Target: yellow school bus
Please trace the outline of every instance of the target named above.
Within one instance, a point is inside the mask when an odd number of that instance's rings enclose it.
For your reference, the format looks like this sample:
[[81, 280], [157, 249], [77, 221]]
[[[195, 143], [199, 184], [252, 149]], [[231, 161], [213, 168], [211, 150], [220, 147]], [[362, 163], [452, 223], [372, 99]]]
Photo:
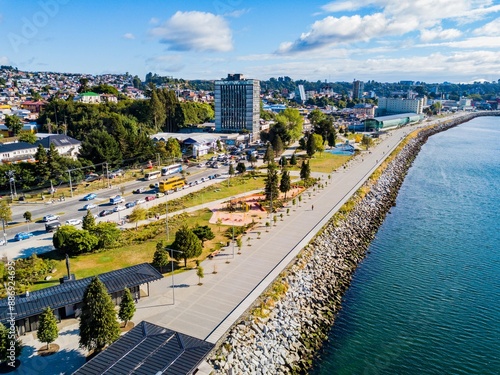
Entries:
[[167, 192], [172, 190], [176, 191], [181, 189], [185, 186], [186, 182], [185, 178], [181, 176], [175, 176], [177, 177], [172, 177], [165, 180], [159, 182], [159, 192], [163, 193], [167, 193]]

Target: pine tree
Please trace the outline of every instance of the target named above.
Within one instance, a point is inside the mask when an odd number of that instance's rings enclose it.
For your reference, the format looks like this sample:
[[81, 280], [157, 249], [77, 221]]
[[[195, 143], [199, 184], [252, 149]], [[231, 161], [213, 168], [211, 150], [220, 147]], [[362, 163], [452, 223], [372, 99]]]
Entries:
[[91, 231], [95, 228], [96, 224], [95, 219], [93, 215], [90, 210], [87, 210], [87, 214], [83, 217], [82, 225], [82, 229], [89, 231]]
[[58, 336], [58, 331], [57, 322], [52, 310], [49, 306], [43, 312], [40, 317], [39, 322], [39, 327], [37, 331], [37, 336], [39, 341], [47, 344], [47, 350], [49, 350], [50, 343], [52, 343]]
[[269, 144], [268, 142], [267, 147], [263, 160], [265, 161], [263, 162], [272, 163], [274, 160], [274, 152], [270, 143]]
[[268, 171], [265, 183], [265, 188], [266, 200], [271, 200], [271, 198], [277, 200], [279, 196], [279, 178], [277, 169], [276, 165], [273, 163], [268, 165]]
[[282, 173], [280, 184], [279, 188], [281, 192], [283, 192], [285, 195], [285, 201], [287, 192], [291, 189], [291, 181], [289, 172], [285, 169], [284, 169]]
[[201, 255], [203, 249], [202, 244], [200, 240], [193, 232], [193, 231], [186, 226], [182, 226], [176, 233], [175, 236], [175, 240], [171, 246], [174, 250], [178, 250], [178, 252], [174, 252], [173, 255], [174, 259], [178, 260], [183, 259], [185, 268], [187, 265], [187, 259], [194, 258]]
[[290, 165], [294, 166], [295, 165], [297, 164], [297, 161], [295, 153], [293, 154], [292, 155], [290, 161]]
[[126, 327], [128, 322], [132, 319], [136, 311], [136, 307], [131, 293], [129, 289], [125, 287], [120, 306], [118, 316], [124, 323], [124, 327]]
[[120, 334], [120, 329], [113, 303], [104, 285], [97, 276], [94, 277], [84, 293], [82, 310], [80, 320], [80, 338], [79, 342], [80, 346], [89, 350], [101, 351], [107, 345], [111, 344], [119, 338]]
[[310, 178], [310, 173], [311, 173], [309, 164], [308, 162], [304, 160], [302, 163], [300, 173], [300, 177], [302, 180], [306, 180]]
[[169, 259], [167, 251], [164, 248], [164, 246], [159, 248], [158, 245], [162, 244], [158, 242], [156, 249], [156, 250], [153, 256], [152, 265], [157, 268], [159, 268], [161, 273], [163, 273], [163, 267], [165, 267], [168, 265]]
[[275, 154], [276, 158], [278, 156], [283, 152], [284, 148], [283, 142], [280, 136], [278, 135], [276, 135], [275, 139], [274, 137], [273, 147]]

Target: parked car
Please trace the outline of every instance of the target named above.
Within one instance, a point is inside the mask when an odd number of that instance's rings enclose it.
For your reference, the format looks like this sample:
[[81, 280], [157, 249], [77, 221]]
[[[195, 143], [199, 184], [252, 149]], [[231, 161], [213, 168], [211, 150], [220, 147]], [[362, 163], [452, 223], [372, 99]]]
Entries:
[[155, 199], [157, 197], [153, 196], [149, 196], [145, 197], [146, 202], [147, 201], [151, 201]]
[[126, 209], [126, 206], [120, 205], [118, 205], [114, 207], [113, 212], [118, 212]]
[[104, 210], [100, 212], [99, 215], [101, 217], [108, 216], [106, 215], [110, 215], [114, 212], [110, 210]]
[[83, 197], [84, 202], [85, 201], [89, 201], [95, 199], [97, 196], [98, 195], [94, 193], [90, 193]]
[[0, 246], [6, 245], [7, 243], [7, 241], [3, 238], [1, 238], [0, 241]]
[[135, 201], [133, 202], [127, 202], [125, 205], [126, 208], [130, 208], [135, 207], [137, 203]]
[[52, 232], [57, 230], [61, 225], [62, 224], [58, 221], [53, 221], [46, 224], [45, 223], [45, 228], [46, 232]]
[[58, 215], [50, 214], [45, 216], [44, 216], [42, 220], [43, 222], [47, 222], [54, 221], [59, 219], [59, 216]]
[[66, 221], [66, 225], [74, 225], [74, 226], [82, 224], [82, 220], [80, 219], [70, 219]]
[[90, 210], [97, 207], [97, 204], [89, 203], [91, 204], [87, 204], [83, 206], [83, 209], [86, 210]]
[[138, 188], [134, 190], [133, 189], [133, 194], [140, 194], [146, 191], [146, 188], [145, 187], [141, 187], [139, 188]]
[[14, 240], [19, 241], [23, 240], [28, 239], [31, 237], [33, 237], [33, 233], [29, 232], [19, 232], [14, 236]]

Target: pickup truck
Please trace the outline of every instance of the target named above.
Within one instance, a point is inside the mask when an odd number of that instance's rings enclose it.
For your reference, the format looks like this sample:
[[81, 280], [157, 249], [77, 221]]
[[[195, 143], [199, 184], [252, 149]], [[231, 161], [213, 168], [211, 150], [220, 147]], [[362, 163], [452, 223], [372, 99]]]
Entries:
[[114, 196], [116, 197], [111, 197], [110, 199], [110, 203], [114, 205], [122, 203], [125, 201], [123, 197], [119, 195]]

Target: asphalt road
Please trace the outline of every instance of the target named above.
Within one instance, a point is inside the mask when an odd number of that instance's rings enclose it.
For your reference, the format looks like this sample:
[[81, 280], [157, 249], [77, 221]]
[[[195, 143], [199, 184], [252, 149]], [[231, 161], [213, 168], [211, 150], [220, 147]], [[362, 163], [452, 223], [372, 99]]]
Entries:
[[[53, 204], [47, 199], [45, 203], [41, 202], [33, 203], [19, 203], [11, 206], [13, 219], [5, 229], [6, 244], [0, 247], [0, 256], [5, 256], [9, 258], [26, 257], [34, 253], [41, 253], [53, 250], [52, 241], [52, 233], [45, 233], [45, 223], [41, 221], [43, 217], [49, 214], [59, 215], [59, 221], [63, 224], [70, 219], [82, 219], [86, 212], [82, 207], [89, 202], [99, 205], [91, 210], [95, 215], [106, 209], [112, 210], [114, 206], [109, 203], [109, 198], [116, 195], [120, 195], [123, 186], [125, 202], [130, 202], [156, 193], [148, 186], [156, 181], [136, 180], [114, 185], [117, 180], [111, 180], [112, 184], [111, 188], [85, 191], [85, 194], [67, 198], [63, 201], [55, 199]], [[217, 169], [192, 167], [187, 169], [188, 174], [187, 182], [199, 181], [200, 183], [184, 190], [169, 194], [167, 199], [172, 199], [194, 191], [200, 190], [212, 181], [212, 183], [219, 182], [227, 177], [227, 167]], [[110, 221], [119, 222], [121, 218], [133, 211], [133, 207], [104, 217], [98, 217], [96, 221]], [[15, 242], [14, 237], [17, 232], [31, 232], [34, 236], [26, 240]], [[146, 209], [163, 202], [165, 198], [158, 198], [141, 205]], [[97, 198], [91, 201], [82, 201], [83, 196], [92, 192], [97, 193]], [[29, 210], [32, 214], [32, 222], [26, 223], [22, 214]], [[140, 187], [147, 187], [146, 192], [139, 194], [132, 194], [132, 191]], [[218, 173], [222, 175], [216, 180], [208, 180], [208, 176]], [[209, 181], [201, 183], [203, 176]]]

